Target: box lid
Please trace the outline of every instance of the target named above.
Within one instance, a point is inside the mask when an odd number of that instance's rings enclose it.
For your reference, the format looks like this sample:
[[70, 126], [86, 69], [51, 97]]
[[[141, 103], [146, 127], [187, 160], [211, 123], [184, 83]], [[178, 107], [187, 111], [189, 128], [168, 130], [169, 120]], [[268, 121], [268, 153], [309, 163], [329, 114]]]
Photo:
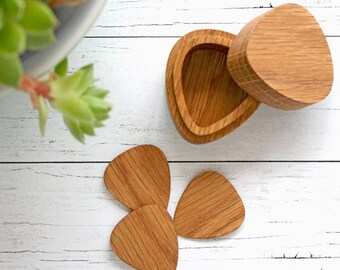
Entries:
[[227, 63], [230, 73], [241, 88], [258, 100], [273, 107], [288, 110], [301, 108], [320, 101], [328, 95], [331, 89], [333, 80], [333, 68], [331, 56], [327, 41], [317, 21], [308, 10], [296, 4], [286, 4], [271, 10], [256, 18], [245, 26], [233, 41], [229, 50]]

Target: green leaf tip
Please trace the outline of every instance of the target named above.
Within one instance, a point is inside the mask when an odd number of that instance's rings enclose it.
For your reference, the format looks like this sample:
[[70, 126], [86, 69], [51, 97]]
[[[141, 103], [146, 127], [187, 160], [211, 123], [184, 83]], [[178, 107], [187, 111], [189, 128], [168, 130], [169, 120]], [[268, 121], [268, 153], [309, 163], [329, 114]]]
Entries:
[[15, 20], [19, 20], [22, 18], [26, 4], [27, 3], [23, 0], [1, 0], [1, 2], [6, 18], [10, 18]]
[[94, 128], [104, 126], [102, 122], [103, 121], [109, 118], [109, 112], [111, 109], [111, 104], [103, 99], [107, 96], [108, 91], [103, 89], [94, 87], [93, 85], [93, 65], [88, 65], [83, 67], [71, 75], [66, 76], [67, 64], [64, 60], [56, 67], [55, 72], [58, 76], [57, 78], [49, 83], [51, 90], [51, 105], [63, 114], [64, 121], [73, 136], [79, 141], [84, 142], [85, 140], [85, 135], [95, 136]]
[[109, 92], [108, 90], [97, 88], [90, 88], [86, 91], [85, 95], [90, 96], [97, 97], [102, 99], [106, 97]]
[[67, 75], [68, 67], [68, 60], [69, 59], [65, 58], [60, 62], [59, 62], [55, 68], [55, 72], [59, 77], [63, 77]]
[[54, 29], [57, 23], [57, 19], [54, 13], [50, 7], [44, 3], [40, 1], [34, 0], [26, 0], [26, 6], [23, 15], [22, 19], [20, 21], [21, 24], [27, 32], [31, 32], [33, 33], [49, 31], [49, 30]]
[[77, 97], [67, 96], [68, 97], [58, 98], [52, 101], [53, 106], [56, 108], [69, 118], [75, 121], [90, 122], [94, 121], [95, 119], [93, 114], [90, 108], [85, 102], [78, 98]]
[[39, 95], [38, 97], [37, 95], [37, 102], [39, 114], [39, 125], [41, 134], [43, 135], [45, 134], [45, 130], [47, 119], [47, 104], [45, 98]]
[[18, 55], [5, 55], [1, 53], [0, 54], [0, 83], [16, 88], [18, 88], [23, 71], [22, 65]]
[[0, 52], [8, 54], [20, 54], [25, 50], [26, 44], [26, 34], [24, 30], [20, 25], [15, 22], [10, 21], [6, 21], [0, 31]]
[[80, 122], [80, 127], [84, 134], [86, 134], [90, 136], [94, 136], [95, 134], [94, 127], [94, 123], [90, 123]]
[[84, 132], [81, 130], [79, 122], [73, 120], [65, 116], [63, 118], [65, 124], [71, 133], [79, 142], [84, 143], [85, 143], [85, 141]]
[[78, 86], [81, 82], [82, 78], [83, 80], [84, 71], [80, 70], [75, 73], [69, 76], [62, 77], [53, 81], [50, 83], [51, 89], [51, 96], [55, 98], [64, 96], [68, 95], [72, 95], [77, 96], [77, 90]]
[[[24, 74], [20, 56], [28, 50], [35, 51], [39, 51], [50, 46], [56, 42], [55, 29], [58, 24], [58, 20], [52, 8], [64, 4], [74, 3], [75, 4], [82, 2], [81, 0], [0, 0], [0, 83], [15, 88], [19, 88], [30, 95], [34, 106], [38, 111], [40, 133], [44, 135], [46, 127], [48, 109], [47, 102], [49, 100], [50, 105], [62, 113], [65, 124], [75, 138], [84, 143], [85, 139], [85, 135], [95, 136], [95, 128], [104, 126], [103, 121], [109, 117], [109, 112], [112, 106], [105, 99], [109, 91], [94, 86], [94, 69], [92, 64], [85, 66], [68, 76], [68, 63], [66, 58], [61, 61], [55, 68], [54, 73], [50, 74], [46, 82], [31, 77], [32, 81], [37, 83], [32, 85], [25, 84], [25, 78], [29, 77]], [[43, 88], [37, 87], [43, 85]]]
[[33, 0], [0, 0], [0, 56], [1, 60], [0, 67], [0, 83], [14, 88], [18, 88], [21, 76], [23, 71], [20, 56], [28, 50], [40, 50], [49, 46], [56, 41], [54, 31], [58, 23], [57, 18], [50, 6], [48, 5], [49, 1]]

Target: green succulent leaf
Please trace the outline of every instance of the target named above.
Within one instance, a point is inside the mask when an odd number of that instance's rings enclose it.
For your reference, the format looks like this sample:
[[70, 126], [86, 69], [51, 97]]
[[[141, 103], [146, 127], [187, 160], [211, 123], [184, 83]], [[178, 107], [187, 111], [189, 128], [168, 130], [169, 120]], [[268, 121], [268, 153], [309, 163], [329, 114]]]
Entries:
[[76, 97], [71, 96], [67, 96], [65, 97], [57, 98], [52, 101], [51, 104], [65, 115], [66, 117], [75, 121], [90, 122], [94, 122], [95, 118], [89, 106], [83, 101]]
[[95, 134], [94, 127], [94, 123], [86, 122], [80, 122], [80, 127], [84, 134], [91, 135], [89, 136], [94, 136]]
[[79, 122], [75, 121], [74, 120], [69, 118], [65, 116], [63, 118], [65, 124], [68, 128], [73, 136], [79, 141], [83, 143], [85, 142], [84, 134], [80, 127]]
[[75, 88], [75, 94], [76, 92], [79, 96], [83, 94], [89, 87], [92, 84], [93, 80], [93, 64], [91, 64], [81, 68], [80, 71], [83, 71], [83, 76], [81, 81], [78, 85], [76, 90]]
[[54, 28], [57, 23], [57, 20], [55, 15], [49, 6], [42, 2], [34, 0], [26, 0], [26, 7], [22, 18], [20, 22], [27, 32], [45, 32], [50, 30]]
[[75, 138], [84, 143], [84, 135], [95, 135], [95, 127], [100, 127], [104, 126], [102, 121], [109, 118], [109, 112], [111, 108], [111, 104], [104, 100], [105, 96], [107, 95], [107, 91], [102, 89], [96, 88], [91, 86], [93, 82], [93, 65], [87, 65], [71, 75], [67, 76], [67, 61], [65, 58], [55, 69], [55, 73], [58, 75], [56, 79], [49, 83], [50, 89], [50, 95], [52, 99], [50, 102], [53, 107], [61, 112], [63, 115], [65, 123]]
[[109, 118], [109, 114], [107, 113], [94, 113], [94, 115], [97, 121], [103, 121], [108, 119]]
[[0, 31], [0, 52], [10, 54], [20, 54], [25, 50], [26, 42], [26, 34], [24, 30], [20, 25], [15, 22], [7, 20], [3, 26]]
[[4, 20], [3, 16], [4, 16], [3, 12], [3, 8], [0, 4], [0, 30], [1, 30], [3, 26]]
[[52, 89], [51, 94], [51, 96], [56, 98], [59, 97], [67, 95], [73, 93], [80, 83], [83, 77], [84, 71], [80, 70], [70, 76], [61, 78], [50, 83], [51, 89]]
[[98, 114], [107, 113], [111, 108], [111, 104], [102, 99], [96, 97], [90, 96], [83, 96], [82, 99], [83, 100], [86, 102], [94, 113], [100, 113]]
[[27, 32], [27, 49], [32, 51], [36, 51], [47, 48], [48, 47], [55, 43], [56, 39], [53, 28], [50, 30], [43, 32]]
[[24, 13], [25, 8], [25, 4], [26, 4], [24, 0], [1, 0], [5, 16], [8, 18], [12, 18], [16, 20], [20, 20], [22, 17]]
[[0, 83], [11, 86], [15, 88], [17, 88], [19, 84], [21, 76], [23, 71], [21, 62], [18, 55], [5, 55], [0, 53]]
[[94, 127], [101, 128], [99, 127], [104, 127], [105, 125], [100, 121], [95, 121], [94, 123]]
[[65, 58], [60, 62], [59, 62], [57, 66], [55, 68], [55, 72], [58, 76], [63, 77], [67, 75], [68, 67], [68, 60], [69, 59]]
[[39, 114], [39, 125], [41, 134], [44, 135], [45, 131], [46, 124], [47, 120], [47, 105], [46, 101], [44, 97], [39, 95], [37, 98], [37, 102]]
[[[35, 89], [38, 93], [39, 80], [24, 75], [20, 55], [27, 50], [41, 50], [53, 44], [56, 40], [54, 32], [56, 26], [58, 22], [53, 10], [50, 8], [65, 4], [82, 2], [79, 0], [0, 0], [0, 84], [4, 84], [16, 88], [22, 88], [30, 93]], [[63, 59], [55, 68], [54, 75], [49, 77], [47, 92], [43, 95], [35, 94], [31, 94], [34, 98], [34, 106], [38, 108], [40, 130], [42, 135], [44, 134], [47, 120], [47, 101], [49, 101], [50, 105], [62, 113], [65, 124], [75, 138], [81, 142], [85, 141], [85, 135], [95, 135], [95, 128], [104, 126], [102, 121], [109, 118], [109, 112], [112, 105], [103, 99], [108, 95], [108, 91], [93, 86], [94, 79], [93, 74], [93, 65], [87, 65], [71, 75], [67, 77], [68, 67], [67, 59]], [[38, 86], [34, 86], [31, 82], [36, 82]], [[42, 82], [46, 87], [46, 82]]]
[[109, 92], [110, 91], [104, 90], [106, 89], [94, 88], [89, 88], [85, 93], [84, 95], [88, 96], [97, 97], [102, 99], [106, 97]]

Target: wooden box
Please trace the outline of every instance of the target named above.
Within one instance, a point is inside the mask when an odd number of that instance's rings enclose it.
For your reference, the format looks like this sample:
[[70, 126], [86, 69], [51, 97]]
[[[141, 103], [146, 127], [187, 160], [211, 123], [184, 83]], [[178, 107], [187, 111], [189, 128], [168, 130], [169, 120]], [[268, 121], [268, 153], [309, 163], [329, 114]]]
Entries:
[[237, 36], [223, 31], [215, 30], [199, 30], [188, 33], [179, 40], [172, 49], [168, 61], [166, 75], [166, 83], [169, 106], [171, 114], [176, 126], [183, 137], [191, 143], [204, 143], [216, 140], [229, 133], [238, 127], [249, 118], [261, 103], [280, 109], [287, 110], [299, 109], [323, 100], [330, 92], [333, 80], [333, 67], [330, 51], [325, 37], [318, 23], [310, 12], [298, 4], [286, 4], [275, 8], [256, 18], [246, 25]]

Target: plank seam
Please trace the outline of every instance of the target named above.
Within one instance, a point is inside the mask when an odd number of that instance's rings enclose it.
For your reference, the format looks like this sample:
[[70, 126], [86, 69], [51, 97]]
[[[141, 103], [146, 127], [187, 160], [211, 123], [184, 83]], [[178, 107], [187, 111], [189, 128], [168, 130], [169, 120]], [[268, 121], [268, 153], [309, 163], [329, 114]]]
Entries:
[[[122, 36], [116, 35], [108, 36], [104, 35], [94, 36], [88, 35], [90, 36], [86, 36], [83, 38], [90, 39], [130, 39], [152, 39], [161, 38], [168, 39], [179, 38], [182, 36], [176, 35], [164, 35], [146, 36], [142, 35], [138, 36]], [[326, 38], [339, 38], [340, 36], [340, 35], [325, 35]]]
[[[192, 164], [211, 163], [340, 163], [340, 160], [210, 160], [212, 161], [206, 160], [202, 160], [194, 161], [196, 160], [191, 160], [177, 161], [171, 160], [167, 163], [174, 164], [187, 164], [194, 163]], [[31, 164], [107, 164], [111, 161], [21, 161], [23, 162], [17, 161], [4, 161], [0, 163], [0, 165]]]

